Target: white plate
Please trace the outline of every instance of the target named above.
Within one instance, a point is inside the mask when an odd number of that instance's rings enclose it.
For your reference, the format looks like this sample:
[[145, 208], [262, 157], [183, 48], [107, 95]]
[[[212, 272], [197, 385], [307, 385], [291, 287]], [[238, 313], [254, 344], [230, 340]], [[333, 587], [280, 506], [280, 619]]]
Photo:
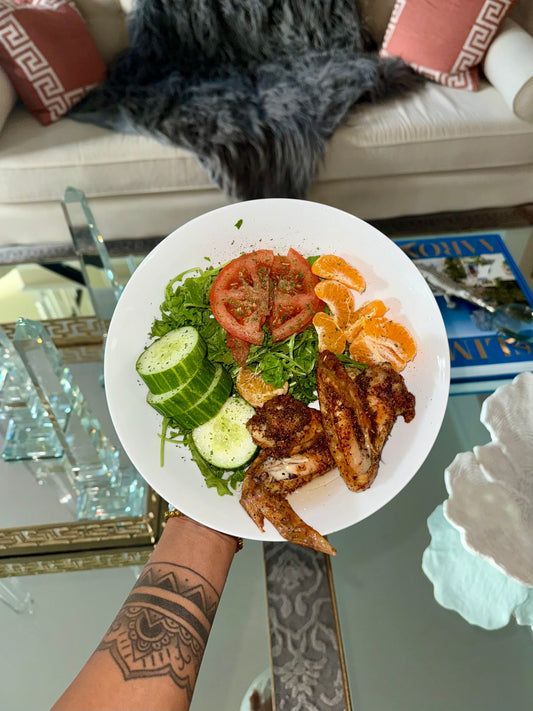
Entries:
[[[207, 256], [215, 266], [252, 249], [269, 248], [285, 254], [291, 246], [306, 256], [334, 253], [346, 259], [361, 271], [367, 282], [366, 292], [356, 296], [356, 303], [379, 297], [388, 305], [390, 317], [407, 326], [417, 342], [418, 354], [403, 372], [408, 388], [416, 395], [416, 415], [410, 425], [398, 420], [385, 447], [377, 478], [369, 490], [359, 493], [350, 492], [336, 470], [314, 481], [291, 495], [290, 502], [304, 520], [324, 535], [340, 530], [362, 520], [386, 504], [403, 489], [421, 466], [432, 447], [442, 423], [449, 391], [449, 352], [445, 328], [436, 302], [427, 284], [409, 258], [387, 237], [363, 221], [345, 212], [313, 202], [287, 199], [264, 199], [229, 205], [197, 217], [176, 230], [159, 244], [139, 266], [124, 289], [111, 321], [105, 350], [105, 382], [109, 410], [119, 438], [130, 459], [147, 482], [166, 500], [197, 521], [229, 534], [259, 540], [283, 540], [268, 521], [263, 535], [239, 505], [239, 496], [219, 496], [214, 489], [209, 489], [185, 448], [169, 444], [165, 449], [165, 465], [160, 468], [160, 417], [146, 402], [146, 387], [136, 374], [135, 361], [149, 341], [148, 337], [154, 318], [158, 316], [167, 282], [186, 269], [206, 265]], [[240, 219], [242, 224], [239, 230], [235, 225]]]

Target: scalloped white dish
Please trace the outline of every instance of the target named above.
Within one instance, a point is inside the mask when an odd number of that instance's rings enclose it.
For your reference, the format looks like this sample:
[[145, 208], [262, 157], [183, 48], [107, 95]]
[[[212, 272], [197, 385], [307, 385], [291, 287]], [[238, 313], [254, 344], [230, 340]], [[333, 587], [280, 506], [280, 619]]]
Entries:
[[459, 530], [464, 547], [490, 562], [506, 574], [525, 585], [533, 587], [533, 373], [524, 372], [514, 378], [512, 382], [499, 388], [484, 401], [480, 419], [490, 432], [492, 441], [486, 445], [474, 447], [473, 452], [459, 453], [445, 472], [445, 480], [449, 497], [444, 503], [444, 513], [449, 522]]
[[264, 247], [285, 255], [291, 246], [305, 256], [334, 253], [345, 258], [362, 272], [368, 285], [359, 302], [376, 298], [383, 299], [389, 308], [390, 317], [407, 326], [417, 342], [418, 354], [403, 372], [407, 386], [416, 396], [416, 415], [411, 423], [397, 422], [385, 447], [379, 472], [371, 489], [360, 493], [349, 492], [336, 470], [304, 487], [290, 496], [290, 503], [304, 520], [323, 534], [332, 533], [360, 521], [385, 505], [403, 489], [419, 469], [431, 449], [441, 426], [449, 393], [449, 353], [446, 332], [438, 306], [427, 284], [409, 258], [387, 237], [365, 222], [345, 212], [313, 202], [288, 199], [266, 199], [233, 204], [202, 215], [179, 228], [160, 243], [140, 265], [126, 286], [112, 318], [106, 342], [105, 363], [105, 383], [109, 409], [118, 435], [130, 459], [149, 484], [166, 500], [196, 520], [226, 533], [259, 540], [283, 540], [268, 522], [263, 535], [240, 506], [238, 495], [219, 497], [215, 490], [207, 488], [201, 475], [186, 449], [172, 445], [166, 447], [164, 467], [160, 467], [160, 417], [146, 402], [146, 388], [135, 372], [135, 361], [149, 341], [148, 335], [169, 281], [185, 269], [210, 264], [217, 265], [248, 251]]

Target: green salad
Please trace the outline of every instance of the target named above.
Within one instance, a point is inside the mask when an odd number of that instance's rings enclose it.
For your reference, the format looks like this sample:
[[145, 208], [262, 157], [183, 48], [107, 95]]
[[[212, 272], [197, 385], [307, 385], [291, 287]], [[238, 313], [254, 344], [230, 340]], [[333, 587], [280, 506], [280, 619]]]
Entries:
[[[226, 343], [227, 333], [213, 316], [209, 301], [209, 293], [214, 280], [222, 268], [207, 267], [188, 270], [178, 275], [166, 285], [164, 301], [160, 305], [160, 317], [155, 319], [149, 337], [158, 339], [181, 327], [192, 326], [197, 330], [207, 347], [207, 361], [222, 365], [229, 374], [234, 382], [240, 367], [235, 361], [231, 350]], [[318, 356], [318, 340], [315, 328], [311, 325], [303, 331], [277, 343], [272, 343], [271, 335], [265, 330], [264, 344], [251, 346], [246, 362], [247, 366], [261, 373], [266, 383], [280, 389], [287, 380], [292, 395], [307, 404], [316, 400], [316, 385], [315, 368]], [[165, 443], [171, 442], [183, 444], [188, 447], [208, 486], [215, 487], [220, 495], [232, 494], [239, 482], [243, 480], [247, 465], [229, 471], [212, 465], [201, 456], [194, 442], [191, 430], [182, 428], [171, 417], [163, 417], [161, 437], [161, 449], [162, 457]]]

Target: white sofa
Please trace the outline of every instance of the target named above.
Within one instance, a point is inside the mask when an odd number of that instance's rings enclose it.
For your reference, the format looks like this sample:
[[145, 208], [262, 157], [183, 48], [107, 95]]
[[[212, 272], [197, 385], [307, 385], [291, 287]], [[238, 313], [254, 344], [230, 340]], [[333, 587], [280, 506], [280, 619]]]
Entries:
[[[431, 82], [411, 96], [377, 105], [358, 106], [332, 138], [319, 176], [308, 198], [333, 205], [369, 220], [399, 216], [533, 203], [533, 3], [529, 0], [519, 0], [488, 52], [484, 65], [487, 78], [478, 92], [446, 88]], [[187, 219], [226, 203], [228, 199], [212, 184], [193, 153], [164, 145], [148, 137], [125, 135], [65, 118], [43, 128], [19, 102], [12, 108], [15, 98], [10, 87], [0, 85], [0, 127], [6, 117], [0, 136], [0, 246], [70, 242], [60, 202], [67, 185], [82, 189], [86, 194], [105, 239], [166, 236]], [[127, 43], [124, 0], [75, 0], [105, 61], [110, 61]], [[371, 30], [379, 44], [392, 8], [393, 0], [361, 0]]]

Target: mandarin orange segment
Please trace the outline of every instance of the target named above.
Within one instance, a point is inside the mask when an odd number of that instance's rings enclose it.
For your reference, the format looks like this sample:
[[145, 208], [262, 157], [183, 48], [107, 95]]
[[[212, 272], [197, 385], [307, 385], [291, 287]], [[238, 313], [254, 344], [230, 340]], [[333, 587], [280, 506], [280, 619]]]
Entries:
[[366, 286], [365, 280], [358, 270], [341, 257], [331, 254], [327, 254], [319, 257], [312, 265], [312, 272], [316, 275], [324, 279], [336, 280], [347, 287], [355, 290], [359, 292], [363, 292]]
[[356, 337], [351, 344], [349, 350], [351, 356], [355, 361], [371, 364], [377, 364], [385, 361], [390, 363], [397, 372], [402, 371], [407, 363], [415, 357], [417, 350], [414, 340], [406, 328], [399, 323], [380, 317], [382, 318], [366, 319]]
[[344, 330], [349, 323], [352, 316], [354, 305], [353, 295], [349, 288], [337, 281], [331, 280], [324, 280], [316, 284], [314, 289], [316, 296], [327, 304], [338, 328]]
[[337, 354], [343, 353], [346, 345], [346, 339], [343, 332], [337, 326], [333, 317], [323, 312], [318, 312], [313, 318], [313, 324], [316, 329], [318, 337], [318, 349], [320, 352], [327, 350]]
[[288, 391], [288, 382], [285, 382], [282, 388], [275, 388], [271, 385], [266, 383], [260, 373], [254, 371], [247, 367], [241, 367], [237, 374], [236, 381], [237, 390], [241, 396], [254, 407], [259, 407], [263, 405], [270, 399], [278, 395], [286, 394]]
[[389, 348], [386, 344], [372, 339], [358, 338], [349, 345], [349, 353], [353, 360], [359, 363], [363, 363], [369, 365], [378, 365], [384, 362], [390, 363], [396, 372], [401, 372], [405, 368], [406, 362], [400, 358], [393, 348]]
[[388, 308], [382, 300], [372, 300], [364, 303], [353, 313], [347, 326], [345, 329], [345, 334], [348, 342], [352, 342], [357, 337], [358, 333], [366, 319], [370, 319], [382, 317], [386, 312]]

